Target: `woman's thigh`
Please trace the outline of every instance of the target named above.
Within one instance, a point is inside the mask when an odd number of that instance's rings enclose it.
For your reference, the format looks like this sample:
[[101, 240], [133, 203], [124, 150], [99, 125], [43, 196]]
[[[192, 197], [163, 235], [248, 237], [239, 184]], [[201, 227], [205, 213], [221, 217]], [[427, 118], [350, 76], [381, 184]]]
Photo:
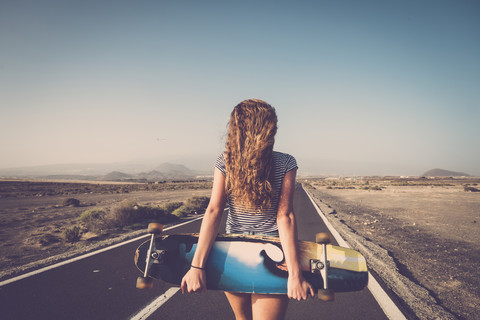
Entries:
[[267, 319], [265, 320], [272, 319], [284, 319], [287, 309], [289, 300], [286, 295], [260, 294], [252, 294], [252, 312], [254, 320]]
[[230, 304], [235, 315], [236, 320], [252, 320], [252, 303], [251, 294], [245, 293], [240, 293], [224, 292]]

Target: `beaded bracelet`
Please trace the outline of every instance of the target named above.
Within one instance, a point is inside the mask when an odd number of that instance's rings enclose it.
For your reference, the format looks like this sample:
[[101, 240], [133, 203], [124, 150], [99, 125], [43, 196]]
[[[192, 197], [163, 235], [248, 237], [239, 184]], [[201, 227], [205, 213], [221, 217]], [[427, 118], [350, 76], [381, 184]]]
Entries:
[[205, 268], [198, 267], [191, 265], [191, 267], [197, 269], [201, 270], [205, 270]]

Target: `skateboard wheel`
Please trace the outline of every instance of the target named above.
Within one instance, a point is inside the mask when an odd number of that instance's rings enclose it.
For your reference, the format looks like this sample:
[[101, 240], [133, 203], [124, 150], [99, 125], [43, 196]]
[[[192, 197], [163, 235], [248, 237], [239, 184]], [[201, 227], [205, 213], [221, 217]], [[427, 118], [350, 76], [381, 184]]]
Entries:
[[153, 279], [151, 278], [138, 277], [137, 280], [136, 284], [136, 288], [141, 289], [151, 289], [153, 286]]
[[148, 233], [153, 234], [161, 234], [163, 230], [163, 225], [159, 223], [149, 223], [148, 228]]
[[332, 242], [332, 238], [330, 234], [328, 233], [317, 233], [316, 236], [316, 243], [321, 244], [328, 244]]
[[335, 293], [331, 290], [327, 289], [319, 289], [318, 292], [318, 296], [319, 300], [325, 301], [327, 302], [334, 301], [335, 297]]

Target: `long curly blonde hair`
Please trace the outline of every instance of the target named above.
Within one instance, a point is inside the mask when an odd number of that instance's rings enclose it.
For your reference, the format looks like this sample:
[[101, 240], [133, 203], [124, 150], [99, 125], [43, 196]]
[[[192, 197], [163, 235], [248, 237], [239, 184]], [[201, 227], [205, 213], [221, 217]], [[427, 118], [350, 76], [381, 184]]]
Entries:
[[277, 129], [277, 116], [274, 108], [264, 101], [255, 99], [241, 101], [233, 110], [229, 120], [225, 154], [226, 170], [226, 191], [235, 201], [248, 209], [258, 212], [271, 206], [275, 192], [269, 180], [272, 168], [274, 139]]

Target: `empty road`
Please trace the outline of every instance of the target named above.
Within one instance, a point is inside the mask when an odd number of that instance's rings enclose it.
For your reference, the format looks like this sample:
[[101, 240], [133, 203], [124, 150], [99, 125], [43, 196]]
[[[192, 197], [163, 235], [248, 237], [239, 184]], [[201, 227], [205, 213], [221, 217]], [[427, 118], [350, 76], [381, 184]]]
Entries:
[[[148, 239], [145, 237], [109, 250], [9, 283], [0, 285], [1, 319], [103, 319], [213, 319], [235, 319], [223, 292], [210, 291], [204, 294], [183, 294], [170, 286], [157, 280], [152, 290], [139, 290], [135, 288], [136, 277], [140, 275], [133, 262], [134, 253], [139, 244]], [[388, 319], [367, 288], [359, 292], [349, 293], [338, 293], [334, 302], [327, 303], [315, 299], [299, 302], [291, 300], [286, 319]], [[294, 207], [297, 216], [299, 240], [314, 241], [316, 232], [329, 232], [303, 189], [299, 186], [296, 191]], [[199, 232], [201, 218], [181, 226], [168, 229], [165, 234], [192, 232]], [[220, 231], [225, 232], [225, 218]], [[154, 301], [152, 308], [146, 308]]]

